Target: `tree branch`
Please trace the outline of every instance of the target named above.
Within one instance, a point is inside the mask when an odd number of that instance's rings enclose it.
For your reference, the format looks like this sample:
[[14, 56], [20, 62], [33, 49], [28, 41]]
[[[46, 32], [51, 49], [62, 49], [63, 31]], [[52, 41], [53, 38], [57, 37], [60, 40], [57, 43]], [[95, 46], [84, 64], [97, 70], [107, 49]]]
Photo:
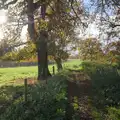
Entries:
[[19, 0], [14, 0], [10, 2], [6, 5], [8, 6], [12, 4], [14, 4]]
[[5, 3], [1, 4], [0, 9], [7, 8], [8, 8], [9, 5], [15, 4], [18, 0], [14, 0], [10, 2], [8, 2], [8, 3], [4, 5], [4, 4]]
[[29, 41], [21, 43], [8, 47], [8, 49], [12, 49], [18, 47], [20, 47], [21, 46], [29, 43]]

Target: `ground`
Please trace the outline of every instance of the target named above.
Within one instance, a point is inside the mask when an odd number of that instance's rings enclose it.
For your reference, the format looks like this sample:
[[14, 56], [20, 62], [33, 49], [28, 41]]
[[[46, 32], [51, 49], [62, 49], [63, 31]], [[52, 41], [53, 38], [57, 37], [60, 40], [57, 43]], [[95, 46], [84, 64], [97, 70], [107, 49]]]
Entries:
[[75, 72], [77, 71], [72, 71], [71, 76], [70, 74], [69, 79], [67, 83], [68, 83], [68, 97], [69, 103], [68, 108], [69, 106], [68, 113], [68, 119], [71, 120], [75, 119], [76, 120], [92, 120], [90, 105], [89, 106], [90, 102], [89, 99], [91, 92], [91, 83], [90, 79], [85, 78], [86, 75], [83, 72], [79, 71]]

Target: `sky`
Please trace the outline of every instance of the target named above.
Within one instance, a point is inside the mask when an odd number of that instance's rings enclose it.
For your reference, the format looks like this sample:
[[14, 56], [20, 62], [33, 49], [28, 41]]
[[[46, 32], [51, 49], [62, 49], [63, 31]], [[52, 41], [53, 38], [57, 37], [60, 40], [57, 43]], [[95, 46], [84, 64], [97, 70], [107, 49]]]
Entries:
[[[82, 30], [78, 28], [79, 33], [78, 37], [82, 38], [95, 37], [97, 38], [99, 35], [99, 30], [95, 22], [94, 22], [90, 24], [89, 24], [87, 29], [85, 30], [87, 31], [82, 32], [84, 31], [80, 31]], [[84, 34], [83, 35], [83, 33], [84, 33]]]
[[91, 0], [83, 0], [84, 8], [86, 8], [87, 11], [91, 13], [95, 10], [95, 6], [92, 6], [91, 4]]
[[5, 10], [0, 10], [0, 39], [4, 38], [3, 37], [2, 27], [4, 23], [5, 24], [7, 21], [7, 15]]
[[[96, 39], [99, 35], [99, 30], [97, 25], [95, 21], [91, 21], [93, 22], [87, 26], [89, 27], [85, 30], [87, 31], [84, 31], [85, 36], [83, 35], [83, 31], [80, 30], [80, 28], [78, 28], [79, 33], [79, 37], [85, 38], [92, 37], [96, 37]], [[4, 10], [0, 10], [0, 41], [3, 37], [3, 33], [1, 27], [2, 29], [2, 25], [4, 25], [7, 21], [7, 12]], [[95, 9], [95, 7], [93, 6], [90, 7], [90, 1], [92, 0], [83, 0], [84, 5], [87, 11], [88, 10], [91, 14]], [[21, 40], [24, 42], [28, 41], [27, 40], [26, 34], [27, 32], [27, 26], [24, 26], [21, 32]]]
[[[7, 22], [7, 12], [4, 10], [0, 10], [0, 39], [4, 38], [3, 37], [3, 33], [1, 27], [1, 26]], [[96, 25], [95, 24], [94, 22], [93, 24], [91, 24], [89, 25], [87, 31], [86, 29], [86, 34], [89, 36], [95, 36], [96, 37], [99, 33], [99, 32]], [[21, 38], [24, 43], [26, 40], [26, 38], [27, 26], [24, 26], [22, 31], [21, 32]], [[86, 8], [89, 6], [90, 2], [90, 0], [83, 0], [83, 2]], [[81, 37], [82, 35], [81, 31], [79, 36]], [[91, 9], [90, 7], [89, 9]]]
[[[5, 10], [0, 10], [0, 39], [4, 38], [3, 37], [3, 34], [2, 29], [1, 29], [3, 25], [7, 22], [7, 14]], [[96, 36], [100, 33], [99, 32], [96, 25], [95, 24], [94, 22], [93, 24], [91, 24], [89, 25], [87, 30], [86, 33], [87, 35], [92, 36]], [[26, 42], [26, 38], [27, 40], [26, 36], [27, 30], [27, 26], [24, 26], [22, 31], [21, 32], [21, 38], [23, 42]], [[81, 31], [79, 36], [81, 37], [82, 35]], [[87, 0], [87, 1], [88, 1], [89, 0]], [[86, 35], [86, 37], [87, 37], [87, 36]]]
[[[7, 22], [7, 11], [5, 10], [0, 10], [0, 42], [3, 37], [2, 27], [4, 27], [4, 24], [8, 23]], [[27, 30], [27, 26], [24, 26], [22, 31], [21, 32], [21, 38], [23, 42], [25, 42], [27, 38], [26, 37]]]
[[24, 42], [28, 41], [27, 40], [27, 25], [23, 27], [21, 34], [21, 40]]
[[[83, 33], [83, 31], [80, 31], [80, 30], [78, 27], [79, 31], [79, 37], [83, 37], [87, 38], [85, 37], [98, 37], [99, 35], [99, 30], [97, 25], [96, 22], [92, 22], [94, 23], [89, 24], [87, 29], [84, 33], [87, 35], [84, 36]], [[7, 15], [5, 10], [0, 10], [0, 39], [4, 38], [3, 37], [3, 33], [1, 27], [6, 21], [7, 23]], [[87, 11], [87, 7], [88, 9], [88, 10], [92, 12], [94, 9], [94, 8], [92, 5], [90, 8], [90, 4], [91, 2], [90, 1], [92, 0], [83, 0], [83, 3]], [[27, 26], [24, 26], [22, 31], [21, 34], [21, 38], [24, 43], [26, 40], [26, 38]]]
[[2, 24], [6, 22], [7, 20], [7, 14], [5, 10], [0, 10], [0, 24]]

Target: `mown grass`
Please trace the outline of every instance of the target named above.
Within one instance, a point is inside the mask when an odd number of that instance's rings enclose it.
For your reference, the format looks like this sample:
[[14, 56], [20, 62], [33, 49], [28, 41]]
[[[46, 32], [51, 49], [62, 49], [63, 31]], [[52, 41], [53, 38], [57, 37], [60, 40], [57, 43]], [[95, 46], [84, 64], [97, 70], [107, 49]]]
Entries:
[[[29, 67], [23, 67], [7, 68], [0, 68], [0, 86], [4, 85], [8, 85], [12, 84], [12, 85], [17, 83], [16, 80], [26, 78], [37, 78], [37, 66], [33, 66]], [[68, 67], [68, 66], [72, 68], [74, 66], [78, 66], [76, 65], [80, 64], [80, 60], [71, 60], [67, 62], [65, 62], [63, 63], [63, 67]], [[57, 72], [57, 68], [55, 64], [52, 65], [49, 65], [49, 69], [52, 74], [52, 66], [54, 65], [55, 67], [55, 72]]]
[[[28, 77], [31, 78], [29, 77], [36, 78], [37, 76], [37, 66], [33, 66], [31, 67], [22, 67], [8, 68], [0, 68], [0, 85], [8, 84], [8, 85], [13, 82], [14, 83], [17, 79], [28, 78]], [[52, 73], [52, 65], [50, 65], [49, 68]]]

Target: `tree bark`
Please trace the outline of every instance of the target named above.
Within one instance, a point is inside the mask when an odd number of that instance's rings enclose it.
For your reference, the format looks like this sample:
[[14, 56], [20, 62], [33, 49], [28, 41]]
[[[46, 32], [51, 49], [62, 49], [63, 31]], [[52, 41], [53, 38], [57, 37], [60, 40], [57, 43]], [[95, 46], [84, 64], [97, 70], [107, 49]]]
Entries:
[[[41, 30], [40, 34], [39, 39], [38, 39], [35, 41], [36, 37], [37, 37], [36, 34], [34, 26], [34, 11], [36, 8], [34, 3], [33, 0], [28, 0], [28, 9], [27, 13], [28, 17], [28, 30], [30, 37], [35, 43], [36, 42], [37, 51], [38, 59], [38, 80], [42, 79], [46, 79], [48, 76], [52, 76], [51, 75], [48, 69], [48, 65], [47, 52], [47, 42], [48, 36], [46, 31], [45, 30]], [[44, 4], [41, 5], [41, 17], [44, 21], [45, 20], [46, 6], [45, 2]]]
[[35, 40], [35, 34], [34, 21], [34, 13], [33, 15], [34, 9], [34, 5], [33, 0], [28, 0], [28, 9], [27, 13], [28, 19], [28, 32], [30, 36], [31, 39], [34, 40]]
[[63, 69], [62, 64], [62, 62], [60, 58], [55, 58], [56, 63], [57, 65], [58, 71], [59, 71]]
[[48, 64], [47, 51], [47, 38], [46, 33], [47, 32], [43, 31], [40, 33], [40, 37], [37, 43], [37, 47], [38, 59], [38, 80], [42, 80], [40, 79], [44, 80], [48, 77], [51, 76], [51, 75], [48, 68]]

